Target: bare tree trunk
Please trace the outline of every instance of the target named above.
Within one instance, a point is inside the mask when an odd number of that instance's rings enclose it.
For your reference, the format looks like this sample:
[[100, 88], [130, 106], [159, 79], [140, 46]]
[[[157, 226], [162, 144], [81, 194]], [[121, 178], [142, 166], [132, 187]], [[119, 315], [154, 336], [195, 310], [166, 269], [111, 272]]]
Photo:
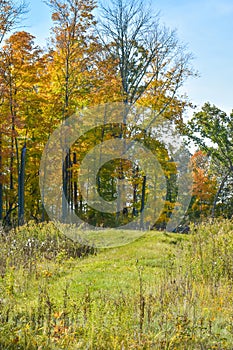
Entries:
[[133, 216], [137, 216], [137, 199], [138, 183], [138, 174], [139, 170], [137, 165], [134, 170], [134, 178], [136, 181], [136, 182], [133, 186], [133, 213], [132, 211]]
[[[75, 178], [73, 178], [73, 189], [74, 193], [73, 194], [74, 210], [77, 209], [78, 203], [78, 187], [77, 182]], [[77, 156], [75, 151], [73, 154], [73, 164], [76, 165], [77, 163]], [[75, 174], [76, 176], [76, 173]]]
[[217, 204], [217, 201], [221, 192], [222, 192], [224, 185], [230, 173], [229, 171], [223, 178], [221, 182], [218, 190], [215, 196], [214, 200], [211, 214], [211, 218], [214, 219], [215, 217], [216, 208]]
[[146, 186], [146, 176], [143, 176], [142, 193], [141, 203], [141, 207], [140, 211], [141, 213], [140, 222], [140, 226], [142, 230], [144, 227], [144, 218], [143, 211], [145, 207], [145, 202]]
[[2, 220], [3, 216], [3, 187], [2, 170], [2, 165], [3, 167], [2, 160], [2, 134], [0, 131], [0, 220]]
[[[17, 167], [17, 171], [18, 179], [19, 181], [19, 170], [20, 172], [19, 165], [19, 156], [18, 143], [16, 135], [16, 118], [15, 107], [14, 109], [15, 102], [13, 96], [13, 89], [12, 78], [10, 75], [10, 99], [9, 103], [10, 103], [11, 123], [11, 146], [10, 167], [10, 191], [14, 191], [14, 144], [15, 146], [16, 161]], [[9, 201], [9, 207], [12, 208], [14, 203], [12, 201], [11, 195]], [[9, 219], [10, 221], [10, 217], [9, 215]]]
[[[70, 150], [67, 150], [66, 139], [65, 142], [64, 149], [63, 151], [65, 155], [65, 159], [63, 163], [63, 169], [62, 173], [63, 181], [63, 186], [62, 207], [62, 217], [64, 223], [67, 219], [67, 217], [69, 209], [69, 175], [70, 161], [69, 163], [70, 157]], [[70, 63], [69, 61], [70, 57], [69, 42], [67, 45], [67, 51], [65, 71], [65, 94], [64, 98], [63, 117], [63, 121], [64, 119], [65, 121], [68, 116], [69, 98], [69, 67]]]
[[25, 168], [26, 150], [26, 143], [25, 143], [22, 149], [21, 154], [21, 159], [19, 175], [18, 180], [18, 225], [23, 225], [24, 223], [24, 197], [25, 179]]

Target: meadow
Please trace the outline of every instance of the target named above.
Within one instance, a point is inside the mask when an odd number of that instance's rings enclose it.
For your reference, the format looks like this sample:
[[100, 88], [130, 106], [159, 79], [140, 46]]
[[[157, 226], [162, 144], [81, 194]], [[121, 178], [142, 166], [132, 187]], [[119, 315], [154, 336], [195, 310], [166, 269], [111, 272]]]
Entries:
[[[73, 242], [61, 234], [52, 223], [40, 224], [31, 223], [8, 233], [1, 232], [0, 281], [0, 349], [22, 349], [26, 350], [43, 349], [78, 349], [115, 350], [138, 349], [172, 350], [206, 349], [233, 350], [233, 221], [223, 220], [191, 227], [190, 234], [180, 234], [152, 231], [147, 232], [133, 242], [119, 247], [98, 249]], [[108, 233], [114, 236], [114, 229]]]

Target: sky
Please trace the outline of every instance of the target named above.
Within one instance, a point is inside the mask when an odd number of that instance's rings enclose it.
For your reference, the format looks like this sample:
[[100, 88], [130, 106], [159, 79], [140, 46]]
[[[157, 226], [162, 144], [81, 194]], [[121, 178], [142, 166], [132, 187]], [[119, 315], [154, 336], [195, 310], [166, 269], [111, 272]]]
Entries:
[[[179, 40], [188, 45], [188, 50], [193, 53], [194, 59], [192, 63], [194, 69], [199, 72], [199, 77], [190, 79], [183, 87], [183, 91], [186, 92], [191, 102], [197, 106], [198, 111], [205, 102], [210, 102], [229, 114], [233, 108], [233, 0], [151, 0], [151, 5], [155, 12], [160, 12], [160, 17], [161, 23], [172, 29], [176, 29]], [[36, 43], [40, 44], [42, 47], [46, 45], [46, 40], [49, 36], [51, 25], [51, 12], [48, 6], [41, 0], [28, 0], [30, 12], [24, 22], [24, 29], [30, 32], [37, 38]]]

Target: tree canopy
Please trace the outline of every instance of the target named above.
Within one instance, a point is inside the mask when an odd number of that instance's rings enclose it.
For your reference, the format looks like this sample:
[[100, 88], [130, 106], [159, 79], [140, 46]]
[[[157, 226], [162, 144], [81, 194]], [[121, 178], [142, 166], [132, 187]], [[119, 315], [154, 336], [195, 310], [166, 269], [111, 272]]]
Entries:
[[[184, 112], [190, 104], [186, 97], [179, 92], [187, 78], [197, 75], [192, 66], [192, 56], [178, 38], [176, 31], [170, 29], [160, 23], [160, 16], [141, 0], [113, 0], [100, 4], [93, 0], [50, 0], [44, 1], [52, 11], [53, 24], [48, 47], [43, 49], [34, 44], [35, 38], [29, 32], [16, 30], [27, 11], [27, 3], [2, 0], [0, 4], [0, 195], [0, 219], [8, 226], [32, 219], [39, 221], [47, 219], [39, 187], [39, 177], [40, 161], [45, 145], [53, 131], [75, 113], [89, 107], [111, 102], [121, 102], [126, 106], [140, 106], [151, 109], [154, 114], [148, 114], [142, 130], [138, 125], [126, 124], [126, 119], [121, 123], [113, 123], [100, 128], [98, 126], [68, 149], [64, 146], [65, 159], [62, 170], [63, 188], [66, 200], [63, 204], [63, 215], [75, 211], [82, 217], [99, 226], [106, 224], [114, 226], [113, 217], [93, 212], [83, 197], [77, 179], [82, 161], [91, 148], [109, 139], [129, 138], [142, 144], [156, 154], [165, 176], [168, 187], [165, 206], [157, 225], [163, 228], [173, 212], [177, 198], [177, 183], [179, 179], [179, 172], [161, 140], [156, 140], [153, 124], [161, 115], [175, 125], [179, 125], [187, 136], [195, 142], [200, 150], [192, 157], [194, 186], [191, 210], [201, 211], [204, 207], [208, 216], [212, 207], [212, 216], [221, 213], [220, 208], [227, 210], [228, 216], [232, 215], [232, 190], [233, 152], [233, 130], [232, 117], [208, 103], [204, 105], [201, 111], [195, 113], [191, 121], [185, 127], [183, 120]], [[122, 223], [138, 215], [143, 208], [150, 192], [145, 175], [137, 163], [123, 161], [119, 163], [119, 159], [114, 162], [108, 162], [98, 171], [97, 181], [98, 191], [105, 200], [110, 201], [117, 197], [117, 183], [123, 179], [129, 181], [132, 191], [118, 220]]]

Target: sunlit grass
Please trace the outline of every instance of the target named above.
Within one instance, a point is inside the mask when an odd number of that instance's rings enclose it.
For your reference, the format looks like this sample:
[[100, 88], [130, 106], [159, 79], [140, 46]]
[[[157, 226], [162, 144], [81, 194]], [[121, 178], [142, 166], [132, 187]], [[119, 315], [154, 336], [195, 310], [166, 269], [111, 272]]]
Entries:
[[[183, 235], [149, 231], [130, 244], [112, 248], [104, 248], [75, 257], [73, 248], [59, 241], [54, 256], [35, 249], [31, 255], [7, 255], [8, 243], [2, 242], [3, 251], [2, 258], [5, 268], [2, 267], [0, 310], [1, 325], [0, 330], [0, 349], [130, 349], [232, 349], [233, 339], [233, 298], [232, 275], [233, 247], [232, 222], [224, 221], [192, 228], [191, 235]], [[39, 241], [40, 232], [43, 239], [46, 231], [55, 238], [58, 234], [55, 228], [50, 225], [38, 228], [35, 236]], [[15, 238], [18, 247], [24, 247], [26, 230], [22, 229], [25, 234], [18, 234]], [[33, 236], [34, 225], [26, 231]], [[107, 234], [114, 234], [114, 230], [110, 230]]]

